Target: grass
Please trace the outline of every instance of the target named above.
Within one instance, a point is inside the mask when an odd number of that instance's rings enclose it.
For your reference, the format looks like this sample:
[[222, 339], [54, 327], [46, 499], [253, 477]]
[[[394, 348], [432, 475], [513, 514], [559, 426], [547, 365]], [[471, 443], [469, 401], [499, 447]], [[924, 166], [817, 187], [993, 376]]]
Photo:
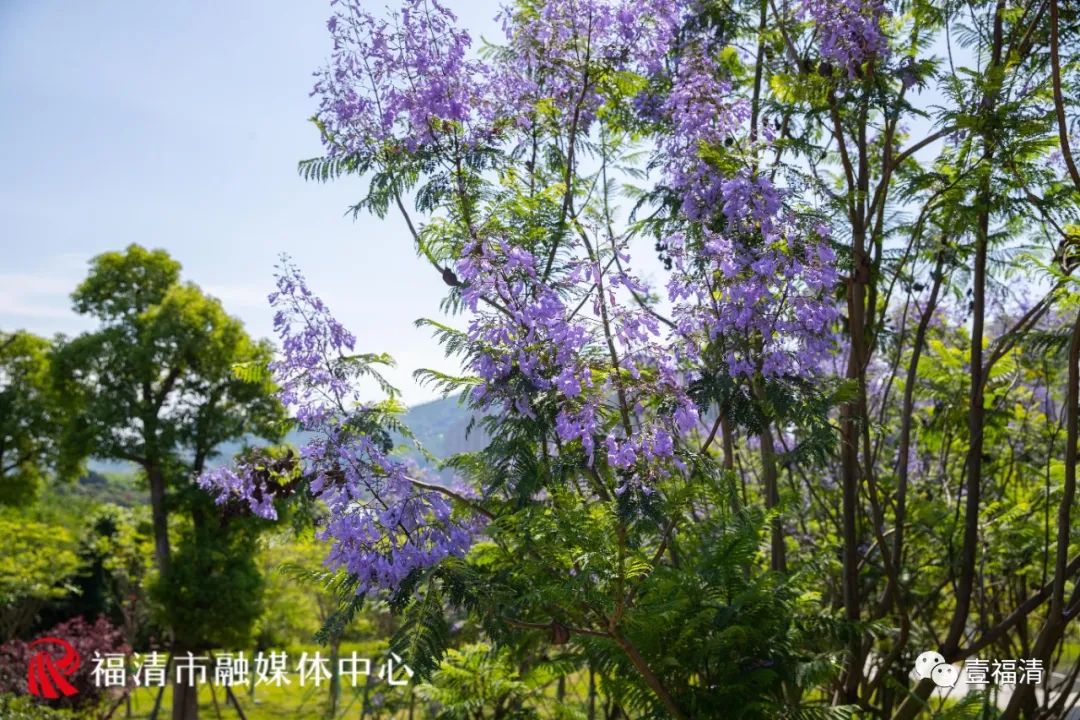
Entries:
[[[247, 720], [328, 720], [329, 687], [325, 684], [320, 688], [311, 686], [304, 688], [298, 687], [294, 685], [280, 687], [260, 685], [251, 693], [248, 688], [233, 688], [236, 698]], [[375, 720], [407, 717], [407, 710], [402, 708], [390, 711], [368, 708], [367, 713], [362, 713], [364, 702], [364, 688], [351, 688], [346, 685], [342, 690], [336, 718], [368, 718]], [[198, 694], [201, 718], [208, 720], [231, 720], [242, 717], [226, 700], [224, 689], [201, 684]], [[113, 715], [113, 720], [129, 717], [135, 720], [149, 720], [158, 692], [158, 688], [139, 688], [131, 693], [131, 715], [127, 716], [125, 706], [121, 705]], [[407, 687], [391, 687], [379, 684], [369, 689], [373, 697], [377, 691], [400, 693], [400, 701], [395, 705], [406, 705], [411, 690]], [[166, 686], [157, 719], [168, 720], [172, 701], [172, 689]], [[414, 720], [422, 720], [422, 715], [417, 713]]]
[[[235, 695], [247, 720], [327, 720], [329, 688], [325, 684], [320, 688], [287, 686], [283, 687], [259, 686], [252, 695], [246, 688], [234, 688]], [[203, 684], [199, 689], [200, 718], [229, 720], [242, 717], [226, 700], [222, 689]], [[406, 717], [405, 711], [385, 713], [369, 708], [366, 716], [360, 712], [363, 705], [363, 688], [344, 687], [342, 691], [337, 718], [385, 718]], [[131, 718], [135, 720], [149, 720], [158, 690], [154, 688], [139, 688], [131, 694]], [[159, 720], [167, 720], [170, 714], [172, 690], [166, 686], [158, 716]], [[123, 704], [113, 715], [114, 720], [127, 717]], [[409, 688], [392, 688], [404, 698], [408, 698]]]

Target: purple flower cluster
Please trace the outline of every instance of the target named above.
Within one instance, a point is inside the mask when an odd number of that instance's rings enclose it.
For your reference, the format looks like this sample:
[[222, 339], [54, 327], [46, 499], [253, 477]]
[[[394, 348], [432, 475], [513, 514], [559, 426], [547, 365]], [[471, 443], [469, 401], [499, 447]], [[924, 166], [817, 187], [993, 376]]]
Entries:
[[[508, 172], [475, 176], [485, 187], [468, 199], [470, 219], [449, 243], [447, 265], [468, 316], [463, 354], [478, 383], [471, 399], [492, 415], [552, 418], [555, 431], [542, 439], [546, 452], [587, 464], [597, 495], [656, 492], [662, 478], [683, 472], [701, 422], [688, 388], [704, 375], [724, 371], [735, 379], [816, 376], [830, 351], [837, 313], [829, 294], [837, 280], [827, 227], [808, 227], [789, 209], [785, 189], [757, 168], [772, 138], [749, 127], [750, 103], [734, 87], [714, 38], [683, 24], [695, 0], [556, 0], [518, 4], [502, 13], [507, 46], [480, 61], [469, 55], [469, 38], [435, 0], [408, 0], [392, 22], [377, 21], [353, 0], [343, 0], [330, 26], [336, 50], [316, 89], [331, 151], [423, 153], [454, 169], [462, 195], [461, 147], [483, 143], [490, 152], [502, 149]], [[317, 435], [301, 454], [312, 479], [311, 489], [332, 511], [324, 532], [335, 542], [332, 561], [361, 577], [366, 587], [393, 587], [411, 571], [466, 552], [480, 522], [455, 512], [445, 497], [419, 490], [404, 466], [388, 456], [353, 382], [353, 338], [337, 324], [295, 271], [286, 267], [274, 297], [283, 356], [273, 367], [283, 396], [303, 427]], [[662, 240], [671, 263], [669, 320], [648, 302], [653, 292], [631, 269], [628, 233], [616, 231], [610, 208], [596, 199], [568, 142], [589, 151], [622, 143], [625, 127], [604, 121], [613, 102], [627, 102], [650, 126], [662, 181], [682, 202]], [[868, 37], [870, 24], [880, 30], [880, 6], [806, 0], [814, 17], [831, 17], [837, 26], [821, 30], [830, 53], [883, 53]], [[521, 232], [501, 215], [501, 198], [527, 195], [529, 216], [544, 232]], [[519, 154], [525, 142], [572, 165], [553, 180]], [[242, 472], [223, 473], [214, 483], [232, 496], [253, 496]], [[457, 195], [443, 209], [454, 218], [468, 201]], [[858, 43], [850, 32], [865, 20]], [[379, 158], [392, 167], [394, 153]]]
[[[565, 131], [571, 123], [579, 133], [586, 133], [605, 100], [603, 83], [622, 70], [656, 72], [673, 42], [684, 3], [678, 0], [549, 0], [534, 8], [505, 9], [499, 14], [506, 36], [506, 50], [485, 61], [472, 56], [470, 34], [456, 26], [456, 16], [436, 0], [407, 0], [391, 20], [378, 19], [364, 8], [362, 0], [333, 0], [336, 9], [328, 24], [334, 45], [329, 64], [318, 73], [313, 93], [321, 99], [317, 117], [326, 132], [325, 140], [332, 155], [402, 149], [411, 153], [422, 147], [451, 146], [456, 150], [469, 145], [498, 143], [513, 128], [528, 130], [554, 119], [552, 127]], [[541, 105], [558, 117], [542, 117]]]
[[674, 309], [681, 355], [689, 361], [699, 361], [706, 346], [720, 344], [728, 373], [733, 376], [804, 376], [816, 374], [832, 346], [831, 329], [838, 314], [828, 295], [837, 278], [825, 226], [806, 233], [784, 207], [782, 191], [766, 176], [745, 167], [735, 172], [720, 169], [708, 153], [723, 152], [729, 160], [738, 161], [740, 151], [761, 152], [768, 146], [769, 137], [756, 138], [751, 146], [749, 102], [735, 93], [711, 46], [691, 38], [681, 52], [679, 65], [672, 76], [670, 92], [660, 107], [660, 120], [669, 125], [657, 142], [665, 183], [681, 197], [685, 229], [663, 240], [674, 270], [666, 288]]
[[275, 495], [257, 482], [255, 469], [246, 462], [239, 461], [230, 466], [221, 466], [205, 471], [197, 480], [198, 485], [216, 495], [218, 504], [223, 504], [235, 500], [245, 503], [254, 515], [275, 521], [278, 517], [274, 502]]
[[559, 123], [575, 123], [581, 132], [589, 127], [606, 99], [603, 82], [614, 73], [626, 71], [652, 73], [658, 71], [674, 40], [685, 4], [676, 0], [549, 0], [534, 8], [504, 9], [500, 14], [511, 60], [492, 66], [493, 92], [521, 112], [518, 124], [532, 126], [531, 112], [543, 103], [557, 114]]
[[279, 399], [286, 407], [295, 410], [297, 422], [302, 429], [315, 432], [329, 429], [343, 415], [348, 413], [348, 406], [362, 402], [357, 390], [349, 381], [347, 361], [355, 347], [355, 337], [332, 316], [324, 302], [309, 289], [300, 271], [285, 259], [277, 276], [277, 290], [267, 297], [274, 310], [274, 330], [282, 342], [279, 358], [271, 363], [270, 369], [279, 385]]
[[471, 45], [470, 34], [456, 26], [456, 16], [436, 0], [406, 0], [391, 20], [378, 19], [366, 10], [360, 0], [332, 0], [336, 10], [327, 25], [334, 42], [330, 64], [320, 72], [312, 94], [321, 98], [317, 116], [327, 133], [326, 141], [332, 155], [400, 148], [411, 151], [450, 135], [461, 142], [474, 142], [486, 127], [482, 119], [484, 65], [468, 56]]
[[[326, 473], [318, 474], [311, 491], [331, 509], [331, 515], [319, 537], [333, 542], [327, 562], [360, 578], [359, 592], [381, 588], [394, 589], [414, 570], [430, 567], [451, 556], [463, 556], [472, 545], [483, 524], [478, 518], [456, 518], [448, 498], [434, 491], [417, 491], [402, 467], [373, 481], [371, 473], [346, 472], [343, 481], [336, 482]], [[350, 447], [354, 456], [370, 450], [354, 446]], [[351, 464], [356, 468], [368, 458], [354, 457]]]
[[[603, 445], [609, 466], [619, 472], [621, 490], [629, 483], [649, 492], [649, 480], [682, 466], [676, 455], [676, 441], [696, 427], [697, 410], [685, 391], [689, 378], [679, 369], [656, 318], [633, 302], [633, 293], [645, 293], [647, 288], [629, 273], [589, 258], [589, 248], [576, 248], [578, 255], [565, 261], [546, 283], [540, 276], [538, 259], [526, 250], [501, 242], [470, 243], [456, 265], [465, 287], [463, 297], [472, 314], [467, 334], [475, 349], [471, 357], [471, 368], [483, 382], [472, 396], [479, 404], [505, 412], [533, 415], [535, 402], [542, 397], [556, 404], [555, 427], [560, 443], [579, 443], [589, 465], [595, 462], [598, 443]], [[616, 248], [621, 265], [631, 260], [623, 248]], [[656, 399], [664, 398], [664, 410], [656, 412]]]
[[670, 128], [659, 137], [660, 156], [667, 159], [664, 165], [665, 179], [669, 186], [678, 191], [683, 199], [683, 209], [690, 220], [702, 220], [722, 199], [723, 176], [701, 157], [701, 151], [708, 146], [723, 146], [743, 134], [750, 115], [749, 103], [745, 99], [734, 95], [730, 83], [725, 77], [712, 54], [698, 44], [686, 49], [678, 69], [673, 75], [670, 93], [661, 107], [661, 114], [670, 124]]
[[890, 14], [883, 0], [803, 0], [801, 11], [804, 16], [808, 15], [813, 21], [820, 40], [820, 51], [823, 58], [845, 69], [849, 77], [855, 77], [858, 68], [869, 60], [885, 56], [888, 51], [887, 39], [881, 27], [882, 19]]
[[[758, 373], [766, 377], [816, 375], [833, 347], [832, 328], [838, 314], [827, 294], [837, 281], [834, 253], [821, 237], [827, 230], [819, 227], [816, 238], [802, 236], [791, 223], [763, 210], [770, 205], [765, 201], [754, 201], [745, 197], [738, 216], [740, 227], [758, 217], [760, 236], [737, 232], [720, 234], [703, 228], [696, 237], [680, 233], [668, 239], [668, 248], [675, 265], [668, 289], [688, 357], [699, 358], [706, 345], [720, 343], [729, 375], [751, 377]], [[732, 210], [731, 203], [724, 203], [725, 214]]]
[[[456, 516], [447, 497], [434, 490], [418, 487], [413, 480], [417, 470], [390, 455], [390, 442], [379, 422], [380, 408], [363, 402], [357, 381], [374, 372], [362, 356], [351, 355], [356, 339], [335, 320], [323, 302], [309, 290], [301, 273], [286, 260], [277, 277], [277, 291], [270, 295], [270, 302], [276, 309], [275, 328], [282, 342], [281, 355], [271, 366], [282, 403], [292, 410], [301, 429], [311, 434], [311, 438], [300, 450], [300, 460], [313, 497], [325, 504], [329, 514], [320, 537], [333, 543], [328, 562], [359, 577], [359, 591], [397, 587], [412, 571], [433, 565], [449, 556], [462, 556], [483, 526], [480, 518]], [[243, 462], [231, 468], [214, 469], [200, 477], [200, 485], [217, 493], [219, 503], [242, 499], [258, 516], [276, 518], [271, 489], [261, 486], [253, 467]]]

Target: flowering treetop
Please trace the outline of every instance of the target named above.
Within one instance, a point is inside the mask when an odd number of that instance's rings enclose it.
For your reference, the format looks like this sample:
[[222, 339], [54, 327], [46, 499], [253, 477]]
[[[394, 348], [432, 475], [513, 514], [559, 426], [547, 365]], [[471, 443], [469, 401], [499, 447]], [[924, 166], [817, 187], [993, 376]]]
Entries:
[[[726, 51], [721, 29], [690, 21], [699, 8], [692, 0], [560, 0], [518, 3], [500, 11], [505, 44], [479, 54], [452, 12], [436, 0], [409, 0], [381, 19], [357, 1], [338, 0], [328, 26], [334, 44], [330, 62], [317, 76], [318, 120], [329, 156], [374, 174], [368, 206], [380, 212], [412, 191], [431, 219], [424, 225], [408, 220], [418, 247], [439, 269], [468, 318], [465, 330], [436, 326], [466, 362], [470, 400], [482, 413], [550, 421], [544, 451], [578, 461], [596, 498], [618, 498], [623, 507], [653, 503], [664, 478], [685, 474], [709, 402], [694, 391], [704, 378], [723, 377], [736, 386], [814, 377], [829, 350], [836, 313], [830, 294], [837, 280], [827, 227], [798, 213], [787, 192], [762, 164], [772, 133], [758, 131], [749, 98], [734, 88], [739, 59]], [[284, 265], [272, 301], [283, 354], [270, 369], [300, 427], [317, 435], [301, 452], [312, 491], [332, 512], [323, 532], [335, 542], [332, 560], [361, 578], [360, 588], [395, 588], [411, 572], [465, 552], [482, 519], [471, 502], [452, 512], [453, 497], [422, 486], [393, 455], [377, 421], [387, 416], [361, 398], [354, 381], [371, 371], [370, 359], [356, 361], [353, 338], [307, 287], [296, 268]], [[881, 50], [870, 38], [882, 13], [843, 2], [813, 1], [805, 9], [823, 23], [822, 55], [850, 64]], [[662, 200], [650, 223], [618, 221], [613, 203], [617, 178], [645, 178], [650, 167], [659, 172], [652, 198]], [[663, 302], [633, 268], [631, 242], [648, 231], [655, 235], [669, 274]], [[243, 496], [260, 514], [273, 515], [272, 493], [262, 493], [242, 469], [217, 471], [203, 481], [228, 496]], [[492, 487], [473, 487], [478, 497], [491, 497]]]

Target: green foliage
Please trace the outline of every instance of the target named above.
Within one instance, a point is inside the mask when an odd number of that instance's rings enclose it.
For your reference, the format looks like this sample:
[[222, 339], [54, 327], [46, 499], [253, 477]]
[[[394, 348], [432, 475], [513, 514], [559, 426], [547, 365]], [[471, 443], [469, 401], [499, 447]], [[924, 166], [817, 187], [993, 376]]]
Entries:
[[[285, 415], [268, 382], [234, 372], [234, 366], [266, 367], [272, 352], [269, 343], [252, 340], [239, 321], [226, 313], [220, 302], [190, 283], [180, 283], [180, 265], [165, 252], [132, 245], [122, 252], [103, 253], [92, 260], [90, 273], [72, 295], [76, 311], [98, 319], [100, 326], [65, 343], [55, 354], [53, 376], [67, 416], [63, 439], [67, 454], [136, 462], [150, 485], [152, 527], [159, 574], [152, 591], [164, 623], [181, 645], [193, 649], [216, 646], [239, 647], [246, 643], [260, 610], [262, 582], [254, 557], [258, 527], [242, 521], [222, 522], [219, 511], [193, 483], [224, 442], [255, 436], [276, 440], [285, 433]], [[177, 510], [191, 511], [191, 525], [183, 527], [180, 546], [171, 554], [169, 514], [176, 528]], [[132, 567], [124, 568], [124, 579], [130, 582]]]
[[41, 608], [48, 602], [62, 598], [74, 590], [71, 577], [79, 566], [75, 538], [63, 527], [28, 521], [10, 512], [0, 513], [0, 642], [9, 640], [29, 628]]
[[70, 474], [75, 468], [60, 466], [61, 456], [57, 439], [60, 432], [60, 421], [56, 400], [49, 381], [51, 344], [45, 339], [21, 331], [14, 333], [0, 333], [0, 505], [24, 505], [32, 501], [44, 478], [53, 470]]
[[85, 526], [79, 545], [79, 570], [74, 580], [78, 592], [75, 597], [67, 599], [62, 608], [68, 616], [80, 615], [86, 618], [94, 618], [105, 615], [128, 634], [130, 640], [142, 640], [148, 631], [149, 615], [146, 587], [152, 582], [152, 544], [149, 514], [144, 506], [132, 509], [103, 503], [95, 507], [84, 520]]
[[432, 675], [430, 682], [417, 686], [417, 695], [436, 705], [434, 720], [473, 720], [479, 718], [503, 718], [507, 720], [528, 720], [544, 717], [571, 718], [585, 716], [562, 707], [549, 691], [552, 684], [561, 674], [558, 664], [542, 662], [523, 669], [518, 664], [515, 654], [507, 648], [495, 648], [485, 643], [472, 643], [449, 651]]
[[264, 583], [255, 558], [259, 531], [253, 520], [235, 520], [219, 526], [213, 521], [199, 523], [184, 533], [168, 574], [160, 578], [151, 591], [161, 608], [165, 626], [173, 628], [178, 646], [188, 648], [219, 647], [237, 649], [248, 647], [254, 626], [261, 613]]
[[72, 452], [151, 465], [183, 459], [197, 473], [220, 442], [252, 434], [275, 438], [283, 431], [283, 412], [263, 383], [244, 381], [231, 370], [237, 363], [267, 364], [271, 351], [269, 344], [250, 339], [239, 321], [226, 314], [220, 303], [191, 284], [179, 284], [179, 265], [162, 251], [149, 251], [135, 244], [122, 253], [106, 253], [94, 259], [90, 274], [72, 296], [77, 310], [101, 320], [101, 328], [73, 339], [57, 351], [55, 374], [70, 418], [65, 439]]
[[21, 695], [2, 693], [0, 697], [0, 716], [6, 720], [77, 720], [87, 716], [72, 710], [54, 708], [47, 706], [28, 695]]
[[[954, 653], [1005, 627], [982, 651], [997, 657], [1025, 656], [1057, 620], [1043, 604], [1021, 605], [1054, 579], [1055, 553], [1076, 558], [1080, 538], [1065, 500], [1070, 475], [1064, 430], [1077, 411], [1065, 396], [1070, 326], [1076, 314], [1077, 192], [1052, 156], [1076, 125], [1080, 17], [1069, 3], [890, 3], [888, 55], [845, 74], [821, 61], [821, 31], [787, 4], [705, 1], [685, 29], [707, 29], [735, 96], [751, 99], [753, 117], [776, 138], [763, 150], [755, 137], [699, 148], [700, 158], [725, 175], [752, 164], [791, 191], [786, 202], [831, 227], [840, 269], [837, 379], [827, 381], [697, 374], [691, 389], [706, 425], [680, 452], [686, 471], [655, 479], [648, 496], [617, 493], [618, 471], [555, 432], [555, 395], [512, 372], [505, 383], [529, 393], [529, 411], [486, 417], [475, 407], [428, 418], [433, 450], [449, 455], [444, 467], [486, 490], [481, 501], [492, 520], [469, 554], [412, 576], [389, 603], [401, 620], [390, 645], [427, 681], [416, 690], [436, 718], [579, 717], [589, 704], [595, 717], [668, 718], [659, 687], [692, 719], [890, 717], [910, 695], [910, 657], [958, 630]], [[378, 599], [356, 595], [356, 577], [318, 567], [316, 543], [282, 540], [260, 547], [259, 526], [209, 507], [189, 483], [225, 440], [281, 436], [284, 415], [271, 399], [270, 346], [252, 340], [217, 301], [180, 279], [180, 266], [165, 253], [136, 247], [99, 256], [73, 297], [75, 308], [101, 326], [59, 347], [24, 333], [0, 336], [0, 503], [27, 504], [44, 478], [88, 454], [134, 461], [169, 485], [155, 507], [169, 509], [180, 544], [154, 593], [183, 645], [243, 646], [255, 630], [260, 645], [339, 641], [347, 632], [385, 632]], [[464, 150], [453, 170], [431, 151], [313, 159], [300, 164], [302, 177], [325, 182], [351, 173], [368, 179], [367, 193], [351, 212], [405, 212], [418, 254], [442, 271], [477, 237], [506, 239], [559, 266], [568, 236], [598, 228], [597, 239], [622, 232], [608, 204], [621, 192], [634, 202], [628, 233], [665, 240], [683, 207], [670, 189], [631, 187], [647, 179], [638, 158], [646, 120], [634, 117], [632, 99], [642, 88], [664, 92], [669, 79], [599, 69], [591, 78], [611, 137], [569, 137], [557, 121], [563, 109], [545, 99], [536, 110], [537, 132], [556, 139], [538, 153], [526, 144], [499, 158], [488, 148]], [[141, 512], [101, 511], [77, 556], [72, 532], [38, 521], [0, 514], [0, 630], [13, 635], [70, 588], [78, 562], [87, 607], [116, 607], [116, 597], [147, 582], [149, 540]], [[379, 371], [387, 356], [345, 358], [391, 398], [355, 412], [345, 429], [388, 449], [411, 436], [400, 419], [404, 407]], [[420, 321], [451, 356], [468, 361], [478, 346], [449, 321]], [[479, 378], [421, 369], [416, 379], [434, 390], [467, 398]], [[1048, 6], [1060, 11], [1063, 107], [1050, 83]], [[927, 702], [937, 718], [989, 717], [985, 696]], [[596, 681], [587, 705], [557, 702], [552, 683], [580, 684]], [[447, 441], [448, 426], [482, 429], [480, 451]], [[1060, 669], [1075, 661], [1065, 632], [1048, 653]], [[1062, 582], [1070, 619], [1078, 614], [1075, 572]], [[701, 349], [705, 367], [722, 366], [723, 339]], [[0, 697], [0, 716], [21, 718], [31, 710]], [[597, 361], [594, 382], [617, 384], [620, 376]], [[788, 556], [780, 570], [768, 535], [775, 529]], [[781, 485], [774, 505], [763, 477], [775, 467]], [[964, 577], [973, 585], [970, 611], [956, 601]], [[461, 309], [461, 287], [454, 286], [442, 307]], [[299, 526], [320, 516], [317, 506], [291, 517]], [[985, 382], [973, 384], [975, 361], [985, 368]], [[403, 199], [426, 217], [414, 224]], [[985, 253], [987, 277], [972, 270]], [[1022, 606], [1023, 621], [1001, 626]]]
[[450, 630], [445, 616], [440, 592], [435, 587], [434, 583], [429, 583], [424, 593], [407, 603], [401, 613], [401, 625], [391, 640], [390, 649], [404, 658], [419, 678], [429, 678], [450, 646]]
[[356, 594], [356, 579], [341, 571], [329, 570], [324, 566], [325, 547], [313, 539], [310, 528], [304, 528], [299, 534], [280, 534], [269, 536], [261, 553], [266, 581], [266, 610], [259, 622], [260, 644], [273, 648], [275, 639], [278, 644], [298, 644], [313, 641], [330, 646], [348, 636], [353, 637], [371, 630], [371, 613], [365, 612], [365, 596]]

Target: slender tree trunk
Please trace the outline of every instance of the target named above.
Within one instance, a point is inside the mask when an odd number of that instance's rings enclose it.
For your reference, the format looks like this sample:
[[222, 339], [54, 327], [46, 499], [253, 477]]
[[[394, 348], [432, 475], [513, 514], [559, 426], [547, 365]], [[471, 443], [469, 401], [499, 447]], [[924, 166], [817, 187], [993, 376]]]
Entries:
[[189, 683], [180, 683], [174, 675], [173, 689], [172, 720], [198, 720], [199, 714], [197, 688], [191, 677]]
[[[978, 542], [978, 525], [981, 494], [981, 480], [983, 461], [984, 420], [983, 343], [984, 335], [986, 274], [989, 210], [985, 207], [980, 217], [976, 240], [973, 281], [973, 311], [971, 345], [969, 360], [971, 381], [968, 414], [969, 445], [966, 466], [964, 525], [959, 578], [957, 584], [956, 607], [944, 647], [952, 654], [958, 648], [968, 620], [976, 573]], [[990, 190], [989, 167], [980, 192], [981, 202], [988, 203]]]
[[226, 688], [227, 699], [230, 701], [240, 720], [247, 720], [239, 701], [232, 689], [232, 687], [227, 685]]
[[[964, 525], [960, 575], [957, 583], [956, 604], [948, 632], [940, 650], [948, 663], [956, 657], [968, 622], [975, 579], [978, 548], [982, 465], [983, 461], [984, 398], [983, 337], [985, 314], [986, 265], [987, 261], [992, 190], [992, 167], [995, 151], [995, 139], [986, 134], [983, 139], [982, 176], [977, 198], [978, 210], [974, 264], [972, 309], [973, 315], [970, 359], [971, 384], [968, 413], [969, 445], [966, 467]], [[893, 720], [911, 720], [920, 712], [933, 688], [932, 681], [922, 680], [897, 711]], [[988, 75], [1001, 65], [1004, 42], [1003, 29], [1005, 6], [1004, 0], [998, 0], [994, 12], [991, 57]], [[998, 88], [990, 88], [982, 100], [982, 110], [992, 114], [996, 104]]]
[[[923, 310], [915, 336], [905, 382], [900, 420], [901, 421], [898, 455], [895, 521], [892, 550], [893, 567], [898, 569], [902, 566], [904, 535], [906, 519], [906, 500], [909, 481], [911, 438], [913, 421], [914, 390], [917, 379], [918, 367], [930, 322], [936, 307], [942, 281], [943, 252], [939, 252], [935, 265], [933, 283], [927, 305]], [[887, 597], [884, 604], [888, 607], [888, 600], [892, 599]], [[887, 589], [886, 596], [891, 593]]]
[[[986, 304], [986, 271], [992, 197], [992, 181], [995, 139], [986, 135], [983, 140], [982, 176], [978, 193], [978, 215], [973, 274], [972, 324], [971, 347], [969, 361], [971, 377], [968, 418], [969, 446], [966, 465], [967, 469], [963, 543], [961, 553], [961, 567], [957, 587], [956, 607], [944, 646], [946, 656], [954, 653], [959, 646], [968, 620], [975, 579], [979, 532], [978, 528], [983, 460], [985, 410], [984, 403], [984, 386], [983, 347]], [[1004, 0], [999, 0], [995, 12], [991, 68], [997, 68], [1002, 61]], [[997, 92], [990, 90], [984, 99], [983, 105], [987, 112], [993, 112]]]
[[588, 686], [587, 709], [587, 720], [596, 720], [596, 699], [597, 695], [596, 691], [595, 674], [590, 664], [588, 672]]
[[646, 683], [661, 701], [670, 716], [675, 720], [688, 720], [688, 717], [678, 705], [673, 697], [631, 641], [620, 634], [613, 632], [612, 637], [625, 653]]
[[329, 716], [331, 719], [336, 718], [338, 710], [341, 689], [340, 684], [340, 679], [338, 671], [340, 654], [340, 637], [335, 634], [331, 639], [330, 655], [331, 673], [329, 692], [330, 692], [330, 709]]
[[1049, 0], [1050, 12], [1050, 44], [1051, 74], [1056, 118], [1062, 155], [1075, 188], [1080, 192], [1080, 174], [1072, 154], [1062, 86], [1062, 74], [1060, 62], [1059, 41], [1059, 15], [1058, 4], [1056, 0]]
[[154, 703], [149, 716], [149, 720], [157, 720], [160, 709], [161, 702], [164, 694], [165, 685], [162, 685], [156, 694]]
[[[766, 509], [773, 510], [779, 507], [779, 474], [777, 469], [775, 444], [771, 429], [767, 424], [760, 435], [762, 466], [763, 464], [763, 485]], [[773, 571], [786, 572], [786, 559], [785, 534], [782, 519], [778, 514], [770, 520], [771, 537], [770, 548], [770, 566]]]
[[[858, 460], [860, 432], [859, 401], [855, 400], [842, 405], [840, 412], [841, 427], [842, 541], [842, 578], [844, 617], [850, 623], [858, 622], [861, 615], [861, 602], [858, 571], [858, 549], [859, 545], [858, 508], [861, 473]], [[869, 270], [865, 247], [865, 229], [856, 224], [853, 234], [854, 269], [848, 288], [849, 333], [851, 342], [845, 376], [847, 380], [858, 383], [861, 393], [864, 386], [861, 380], [864, 365], [865, 301], [865, 288], [869, 278]], [[848, 650], [848, 665], [844, 679], [843, 694], [845, 703], [854, 703], [862, 673], [862, 640], [854, 632]]]
[[217, 699], [216, 691], [213, 684], [210, 684], [209, 688], [217, 720], [222, 720], [221, 709]]
[[721, 434], [723, 453], [723, 467], [725, 471], [734, 471], [735, 467], [734, 456], [734, 436], [730, 423], [725, 415], [721, 412], [720, 422], [721, 424]]
[[166, 576], [170, 568], [170, 547], [168, 533], [165, 478], [159, 461], [155, 460], [148, 460], [144, 466], [150, 490], [152, 523], [155, 547], [155, 556], [159, 572], [162, 577]]

